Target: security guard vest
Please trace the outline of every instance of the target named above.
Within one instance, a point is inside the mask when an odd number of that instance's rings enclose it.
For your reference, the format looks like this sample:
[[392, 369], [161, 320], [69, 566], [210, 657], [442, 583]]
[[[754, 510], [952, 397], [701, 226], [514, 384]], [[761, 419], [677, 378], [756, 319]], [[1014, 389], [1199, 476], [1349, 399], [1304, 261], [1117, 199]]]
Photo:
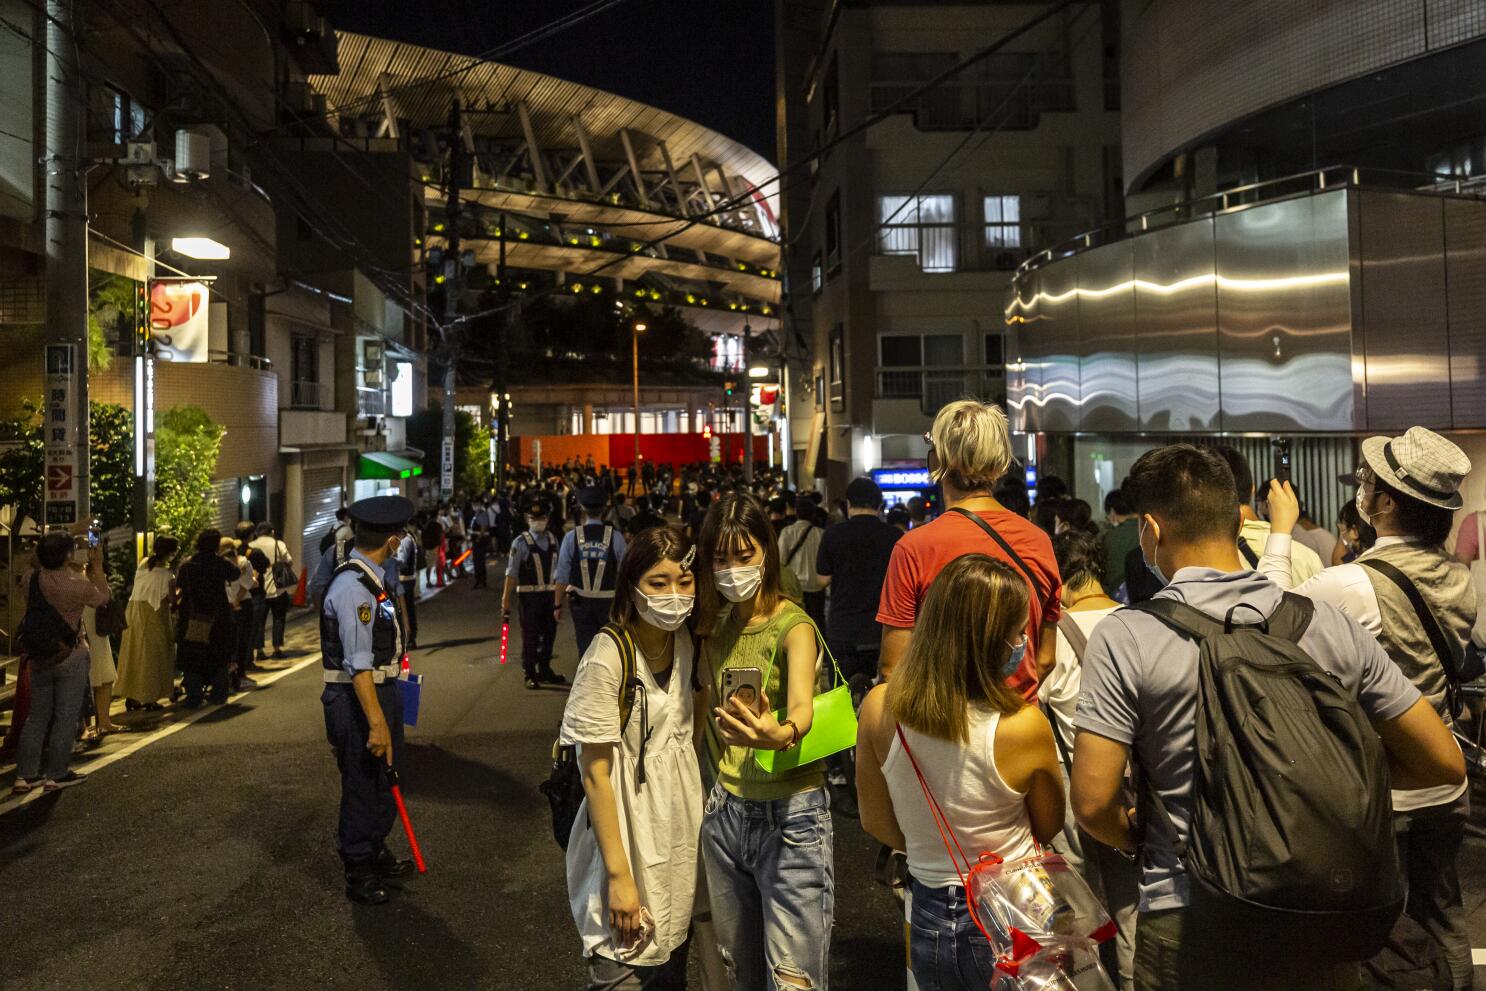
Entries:
[[576, 565], [578, 576], [577, 594], [591, 598], [613, 598], [616, 585], [618, 562], [613, 543], [613, 527], [600, 523], [585, 523], [575, 536], [577, 543]]
[[[373, 647], [373, 667], [380, 668], [398, 663], [400, 630], [395, 604], [386, 590], [358, 561], [349, 560], [337, 567], [327, 588], [327, 597], [336, 580], [345, 573], [354, 573], [357, 579], [374, 599], [371, 619]], [[323, 668], [328, 671], [341, 671], [345, 655], [344, 647], [340, 639], [339, 619], [326, 615], [322, 607], [320, 618], [320, 630]]]
[[550, 592], [555, 590], [553, 575], [554, 560], [557, 551], [558, 541], [551, 535], [547, 534], [547, 545], [545, 549], [540, 546], [529, 532], [523, 532], [518, 539], [527, 543], [528, 553], [518, 568], [516, 592], [523, 593]]

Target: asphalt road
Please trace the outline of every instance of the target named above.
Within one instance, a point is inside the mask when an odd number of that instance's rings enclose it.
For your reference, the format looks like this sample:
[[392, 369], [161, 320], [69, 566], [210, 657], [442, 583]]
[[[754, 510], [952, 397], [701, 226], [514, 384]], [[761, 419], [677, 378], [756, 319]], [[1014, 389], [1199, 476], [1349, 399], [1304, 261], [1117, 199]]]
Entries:
[[[509, 665], [499, 666], [498, 592], [470, 590], [467, 579], [420, 605], [420, 642], [414, 668], [426, 676], [420, 726], [408, 729], [404, 791], [430, 870], [386, 907], [356, 907], [344, 900], [334, 838], [339, 783], [324, 735], [317, 661], [141, 747], [149, 731], [113, 737], [86, 785], [59, 794], [0, 804], [0, 989], [221, 989], [313, 988], [582, 989], [585, 971], [567, 902], [561, 852], [552, 839], [546, 801], [538, 791], [567, 694], [562, 690], [527, 691], [522, 685], [518, 633], [513, 629]], [[835, 817], [837, 890], [832, 983], [837, 989], [894, 989], [903, 987], [900, 917], [890, 895], [870, 878], [876, 846], [851, 818]], [[571, 626], [563, 623], [556, 668], [570, 677], [577, 661]], [[305, 623], [290, 635], [299, 659], [313, 659], [313, 625]], [[129, 715], [144, 726], [170, 726], [175, 716]]]

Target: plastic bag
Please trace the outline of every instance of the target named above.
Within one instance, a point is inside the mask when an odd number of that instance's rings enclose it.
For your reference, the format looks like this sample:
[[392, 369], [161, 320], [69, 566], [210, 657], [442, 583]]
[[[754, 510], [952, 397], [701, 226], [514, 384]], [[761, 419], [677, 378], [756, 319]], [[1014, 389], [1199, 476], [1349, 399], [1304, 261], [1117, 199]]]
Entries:
[[1029, 957], [1019, 963], [1000, 964], [992, 984], [993, 991], [1115, 991], [1113, 984], [1101, 965], [1097, 944], [1086, 938], [1073, 937], [1051, 939]]
[[1061, 937], [1081, 937], [1097, 944], [1115, 935], [1116, 927], [1083, 878], [1059, 854], [1047, 852], [1007, 863], [993, 857], [984, 857], [971, 870], [967, 880], [968, 895], [978, 910], [979, 918], [998, 953], [1021, 956], [1015, 931], [1044, 946]]

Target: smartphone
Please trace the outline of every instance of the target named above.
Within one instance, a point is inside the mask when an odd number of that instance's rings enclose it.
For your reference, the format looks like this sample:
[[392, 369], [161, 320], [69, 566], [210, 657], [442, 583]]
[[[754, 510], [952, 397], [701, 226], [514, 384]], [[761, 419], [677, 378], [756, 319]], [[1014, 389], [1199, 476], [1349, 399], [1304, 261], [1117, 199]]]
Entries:
[[1280, 484], [1292, 482], [1291, 465], [1291, 445], [1288, 438], [1274, 442], [1277, 449], [1275, 478]]
[[762, 671], [759, 667], [748, 666], [723, 669], [722, 688], [723, 702], [736, 696], [740, 705], [751, 710], [757, 710], [762, 688]]
[[91, 529], [87, 531], [87, 542], [89, 547], [92, 548], [99, 546], [100, 540], [100, 534], [95, 530]]

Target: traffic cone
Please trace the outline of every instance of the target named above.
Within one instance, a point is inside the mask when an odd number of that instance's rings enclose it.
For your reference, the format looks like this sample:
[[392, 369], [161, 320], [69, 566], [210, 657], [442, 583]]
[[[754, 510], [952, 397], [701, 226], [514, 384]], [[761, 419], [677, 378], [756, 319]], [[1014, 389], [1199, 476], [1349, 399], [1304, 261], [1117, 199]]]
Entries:
[[307, 603], [307, 585], [308, 569], [301, 568], [299, 579], [293, 601], [294, 607], [304, 607]]

